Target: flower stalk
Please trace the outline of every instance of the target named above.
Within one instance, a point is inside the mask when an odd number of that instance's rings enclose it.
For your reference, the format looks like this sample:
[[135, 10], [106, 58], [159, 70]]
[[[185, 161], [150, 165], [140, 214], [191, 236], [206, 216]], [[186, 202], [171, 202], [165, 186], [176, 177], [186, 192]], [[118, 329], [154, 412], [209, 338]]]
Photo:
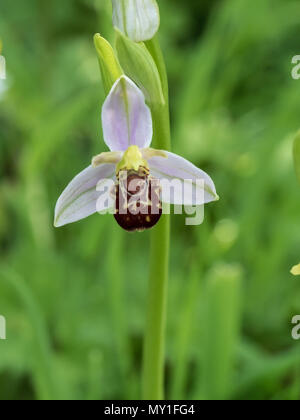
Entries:
[[[149, 278], [146, 329], [144, 343], [143, 374], [143, 380], [142, 397], [146, 400], [164, 400], [164, 371], [165, 349], [165, 339], [169, 267], [170, 227], [170, 215], [163, 215], [160, 222], [151, 234], [150, 269]], [[159, 70], [165, 98], [165, 104], [157, 103], [152, 106], [152, 115], [154, 126], [154, 133], [153, 142], [155, 147], [170, 151], [171, 146], [170, 122], [168, 92], [168, 86], [165, 66], [158, 42], [155, 42], [155, 49], [157, 53], [154, 59]]]
[[160, 222], [152, 233], [151, 242], [150, 265], [150, 274], [148, 290], [148, 297], [146, 327], [144, 346], [143, 375], [143, 381], [142, 398], [145, 400], [160, 400], [164, 399], [164, 365], [165, 343], [165, 337], [166, 315], [167, 303], [169, 247], [170, 229], [170, 220], [168, 215], [163, 215]]

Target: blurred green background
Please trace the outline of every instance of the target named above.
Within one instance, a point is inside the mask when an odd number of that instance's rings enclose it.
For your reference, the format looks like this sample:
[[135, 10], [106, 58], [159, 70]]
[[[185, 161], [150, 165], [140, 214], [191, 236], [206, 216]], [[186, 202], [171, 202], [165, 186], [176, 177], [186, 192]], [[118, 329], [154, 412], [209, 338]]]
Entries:
[[[172, 216], [172, 240], [168, 314], [166, 368], [166, 397], [170, 399], [300, 399], [300, 343], [291, 339], [292, 317], [300, 313], [300, 279], [289, 274], [290, 268], [300, 260], [300, 192], [292, 164], [292, 140], [300, 125], [300, 82], [291, 79], [292, 57], [300, 53], [300, 2], [296, 0], [161, 0], [161, 41], [169, 71], [173, 141], [173, 150], [191, 160], [209, 173], [215, 181], [221, 201], [207, 206], [204, 225], [186, 228], [183, 216]], [[0, 311], [7, 319], [7, 341], [0, 341], [0, 399], [135, 399], [140, 397], [140, 377], [146, 301], [149, 233], [128, 234], [119, 229], [111, 216], [96, 216], [58, 230], [53, 229], [53, 213], [56, 200], [69, 181], [90, 162], [92, 156], [104, 150], [101, 128], [100, 111], [104, 97], [92, 36], [98, 31], [112, 41], [110, 0], [34, 0], [18, 1], [0, 0], [0, 35], [7, 64], [7, 79], [0, 89]]]

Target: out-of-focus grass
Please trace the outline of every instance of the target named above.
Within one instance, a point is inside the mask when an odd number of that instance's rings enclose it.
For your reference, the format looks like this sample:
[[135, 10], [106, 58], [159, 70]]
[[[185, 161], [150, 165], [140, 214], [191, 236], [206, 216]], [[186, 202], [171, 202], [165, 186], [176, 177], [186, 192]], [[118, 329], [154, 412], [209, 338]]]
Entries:
[[[167, 398], [300, 399], [300, 344], [291, 340], [291, 318], [300, 312], [300, 279], [289, 276], [289, 268], [299, 260], [299, 189], [293, 169], [292, 142], [299, 125], [300, 82], [291, 79], [291, 58], [298, 53], [300, 3], [296, 0], [254, 0], [250, 3], [240, 0], [216, 1], [160, 1], [162, 20], [161, 39], [169, 70], [174, 150], [209, 172], [215, 181], [221, 198], [219, 203], [207, 206], [204, 225], [197, 227], [185, 227], [183, 218], [175, 215], [172, 220], [172, 242], [167, 341]], [[56, 398], [67, 399], [136, 398], [140, 396], [140, 377], [146, 291], [149, 234], [128, 235], [118, 229], [111, 217], [94, 216], [83, 222], [57, 230], [52, 227], [53, 210], [58, 195], [74, 175], [89, 164], [91, 156], [104, 149], [100, 121], [100, 107], [104, 97], [92, 41], [93, 33], [100, 32], [112, 40], [109, 0], [78, 0], [71, 2], [32, 0], [17, 3], [2, 0], [0, 7], [0, 34], [7, 63], [7, 89], [0, 99], [0, 313], [6, 316], [8, 341], [0, 341], [0, 399]]]

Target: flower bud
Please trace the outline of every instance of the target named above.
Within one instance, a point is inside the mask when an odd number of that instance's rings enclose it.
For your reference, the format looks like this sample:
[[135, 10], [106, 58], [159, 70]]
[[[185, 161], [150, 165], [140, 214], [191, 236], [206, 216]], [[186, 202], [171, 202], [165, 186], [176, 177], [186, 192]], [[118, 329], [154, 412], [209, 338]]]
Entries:
[[105, 93], [108, 94], [116, 81], [121, 77], [123, 73], [117, 58], [112, 47], [107, 40], [100, 36], [100, 34], [96, 34], [94, 37], [94, 42], [99, 60], [100, 69], [102, 77]]
[[132, 41], [117, 30], [116, 47], [118, 58], [123, 69], [127, 76], [131, 78], [142, 90], [147, 100], [151, 105], [156, 104], [165, 104], [165, 100], [162, 88], [161, 80], [155, 61], [146, 47], [142, 42], [138, 44]]
[[113, 20], [114, 26], [133, 41], [137, 42], [146, 41], [152, 39], [158, 30], [159, 29], [160, 21], [159, 9], [156, 0], [112, 0], [113, 10]]

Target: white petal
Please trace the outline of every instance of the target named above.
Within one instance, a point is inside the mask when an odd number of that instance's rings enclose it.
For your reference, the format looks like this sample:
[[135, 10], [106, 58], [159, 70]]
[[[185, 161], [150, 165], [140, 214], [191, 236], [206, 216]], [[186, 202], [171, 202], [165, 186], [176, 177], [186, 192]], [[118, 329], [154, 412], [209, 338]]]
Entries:
[[114, 179], [115, 175], [115, 165], [111, 164], [104, 164], [94, 168], [91, 165], [74, 178], [61, 195], [57, 202], [55, 210], [55, 219], [54, 226], [59, 227], [72, 223], [85, 218], [101, 210], [97, 206], [97, 202], [101, 194], [99, 191], [99, 181], [101, 180]]
[[153, 157], [148, 160], [152, 176], [160, 180], [162, 185], [162, 201], [167, 203], [190, 206], [202, 205], [209, 202], [218, 200], [219, 198], [216, 192], [215, 186], [211, 178], [203, 171], [185, 159], [175, 154], [168, 152], [164, 152], [169, 157]]
[[130, 145], [136, 145], [141, 148], [145, 148], [150, 146], [152, 140], [153, 132], [151, 111], [145, 103], [145, 98], [141, 90], [126, 76], [123, 76], [117, 80], [112, 89], [103, 106], [102, 113], [102, 121], [104, 140], [111, 151], [125, 151]]
[[156, 0], [112, 0], [113, 8], [113, 22], [115, 27], [116, 27], [133, 41], [138, 42], [149, 40], [153, 38], [159, 28], [160, 22], [160, 18], [159, 9]]

